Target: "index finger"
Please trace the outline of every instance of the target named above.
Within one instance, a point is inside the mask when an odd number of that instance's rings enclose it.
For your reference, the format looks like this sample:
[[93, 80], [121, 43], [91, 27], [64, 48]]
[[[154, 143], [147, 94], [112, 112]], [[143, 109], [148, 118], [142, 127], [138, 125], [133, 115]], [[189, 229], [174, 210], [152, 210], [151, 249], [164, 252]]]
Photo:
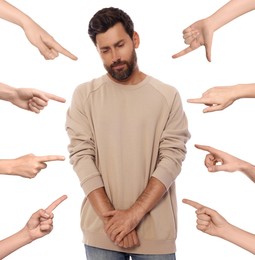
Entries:
[[60, 155], [48, 155], [46, 156], [37, 156], [37, 158], [38, 158], [40, 162], [44, 162], [57, 161], [64, 161], [65, 159], [65, 157]]
[[188, 47], [177, 53], [172, 56], [172, 58], [178, 58], [185, 55], [194, 50], [194, 48], [193, 48], [189, 46], [190, 47]]
[[67, 199], [67, 195], [64, 195], [62, 196], [53, 202], [52, 204], [48, 206], [45, 210], [50, 213], [61, 203], [66, 199]]
[[197, 202], [187, 199], [183, 199], [182, 202], [195, 208], [195, 209], [199, 209], [205, 206], [203, 206], [203, 205]]
[[188, 104], [189, 103], [204, 104], [205, 104], [205, 100], [204, 102], [203, 98], [195, 98], [193, 99], [187, 99]]
[[64, 103], [67, 101], [63, 98], [50, 93], [45, 93], [45, 95], [48, 99], [63, 103]]
[[215, 153], [217, 150], [215, 148], [208, 146], [195, 144], [195, 147], [198, 149], [209, 152], [210, 153]]
[[78, 58], [66, 49], [59, 44], [59, 43], [55, 41], [52, 45], [53, 45], [52, 47], [58, 52], [73, 60], [77, 60]]

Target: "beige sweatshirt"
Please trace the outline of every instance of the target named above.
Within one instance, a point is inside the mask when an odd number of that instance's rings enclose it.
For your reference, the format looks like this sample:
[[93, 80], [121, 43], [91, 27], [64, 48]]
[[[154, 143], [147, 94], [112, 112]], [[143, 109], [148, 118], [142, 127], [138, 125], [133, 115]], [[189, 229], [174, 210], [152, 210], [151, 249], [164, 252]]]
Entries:
[[[177, 229], [177, 212], [175, 186], [175, 180], [181, 170], [181, 166], [186, 154], [185, 144], [190, 137], [187, 120], [183, 109], [178, 91], [174, 88], [159, 81], [152, 77], [148, 76], [137, 85], [124, 85], [113, 82], [108, 76], [104, 76], [78, 86], [74, 92], [71, 105], [67, 113], [66, 129], [70, 139], [70, 143], [68, 147], [70, 154], [70, 161], [79, 178], [81, 186], [85, 193], [85, 197], [81, 211], [81, 227], [84, 236], [83, 242], [88, 245], [111, 250], [143, 254], [166, 254], [176, 252], [175, 244]], [[107, 236], [104, 230], [102, 222], [93, 209], [86, 197], [92, 191], [100, 187], [104, 187], [107, 194], [115, 209], [127, 209], [133, 204], [146, 187], [151, 176], [155, 177], [165, 185], [167, 192], [158, 205], [145, 216], [137, 229], [138, 236], [140, 241], [140, 246], [133, 249], [125, 250], [115, 245]]]

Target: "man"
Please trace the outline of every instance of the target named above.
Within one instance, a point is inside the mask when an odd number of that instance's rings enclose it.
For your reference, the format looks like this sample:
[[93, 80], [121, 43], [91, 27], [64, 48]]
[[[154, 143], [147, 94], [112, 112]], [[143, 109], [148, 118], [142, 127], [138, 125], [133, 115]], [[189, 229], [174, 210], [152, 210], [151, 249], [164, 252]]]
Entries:
[[81, 217], [81, 226], [84, 237], [87, 259], [126, 259], [130, 256], [134, 259], [175, 259], [176, 221], [176, 206], [175, 179], [181, 170], [181, 165], [186, 153], [185, 144], [190, 137], [187, 127], [187, 120], [183, 110], [179, 94], [176, 89], [157, 80], [141, 72], [138, 67], [135, 49], [139, 47], [139, 35], [135, 32], [133, 23], [129, 16], [120, 9], [111, 7], [102, 9], [95, 14], [89, 23], [88, 33], [94, 43], [106, 69], [107, 74], [77, 87], [73, 95], [72, 102], [67, 114], [66, 128], [70, 139], [69, 149], [71, 162], [78, 176], [86, 197], [82, 206]]

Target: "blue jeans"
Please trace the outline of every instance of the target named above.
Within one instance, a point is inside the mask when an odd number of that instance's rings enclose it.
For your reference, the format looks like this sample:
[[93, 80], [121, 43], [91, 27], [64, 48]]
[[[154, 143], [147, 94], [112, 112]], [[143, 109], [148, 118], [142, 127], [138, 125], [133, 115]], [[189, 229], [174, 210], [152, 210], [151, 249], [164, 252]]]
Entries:
[[176, 260], [175, 254], [165, 254], [155, 255], [135, 254], [131, 254], [122, 252], [107, 250], [86, 245], [85, 244], [85, 248], [87, 260], [130, 260], [128, 259], [137, 260]]

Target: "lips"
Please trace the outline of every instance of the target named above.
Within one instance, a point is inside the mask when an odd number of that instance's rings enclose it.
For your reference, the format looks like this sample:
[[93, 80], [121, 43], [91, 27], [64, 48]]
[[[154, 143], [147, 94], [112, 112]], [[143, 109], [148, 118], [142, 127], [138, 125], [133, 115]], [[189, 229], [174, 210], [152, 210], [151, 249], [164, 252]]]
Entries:
[[126, 62], [122, 61], [117, 61], [111, 65], [111, 68], [116, 69], [122, 69], [126, 64]]
[[125, 65], [126, 64], [118, 64], [120, 65], [116, 65], [112, 66], [112, 69], [116, 70], [120, 70], [124, 69]]

